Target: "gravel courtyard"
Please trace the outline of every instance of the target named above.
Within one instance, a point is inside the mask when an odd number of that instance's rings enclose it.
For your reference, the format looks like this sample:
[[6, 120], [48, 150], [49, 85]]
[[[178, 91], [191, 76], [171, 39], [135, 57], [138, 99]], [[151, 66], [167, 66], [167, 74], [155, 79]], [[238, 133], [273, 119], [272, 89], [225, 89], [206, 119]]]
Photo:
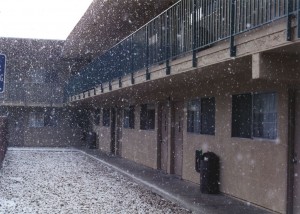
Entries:
[[182, 214], [191, 213], [177, 205], [163, 199], [159, 196], [144, 189], [119, 173], [95, 160], [77, 151], [33, 150], [9, 150], [5, 159], [3, 167], [0, 172], [0, 213], [7, 214], [32, 213], [68, 213], [72, 214], [79, 213], [159, 213], [178, 213]]

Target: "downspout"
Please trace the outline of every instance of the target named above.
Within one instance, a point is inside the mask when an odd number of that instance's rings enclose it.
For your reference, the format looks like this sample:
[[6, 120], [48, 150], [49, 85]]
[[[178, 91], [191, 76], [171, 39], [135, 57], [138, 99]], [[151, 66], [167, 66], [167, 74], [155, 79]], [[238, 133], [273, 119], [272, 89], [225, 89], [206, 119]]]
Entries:
[[288, 92], [288, 139], [287, 160], [287, 202], [286, 213], [288, 214], [292, 214], [293, 212], [293, 199], [294, 189], [293, 191], [294, 183], [294, 161], [295, 131], [295, 108], [296, 90], [294, 89], [289, 89]]

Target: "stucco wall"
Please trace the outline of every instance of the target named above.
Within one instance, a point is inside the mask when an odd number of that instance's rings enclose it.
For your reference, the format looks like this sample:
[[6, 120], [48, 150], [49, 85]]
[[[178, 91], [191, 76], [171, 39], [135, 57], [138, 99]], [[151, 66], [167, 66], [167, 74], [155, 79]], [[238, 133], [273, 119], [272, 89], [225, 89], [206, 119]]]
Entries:
[[[284, 213], [286, 205], [287, 167], [287, 141], [288, 125], [287, 91], [284, 86], [276, 86], [263, 82], [254, 84], [245, 83], [240, 89], [231, 90], [225, 87], [221, 90], [225, 93], [220, 95], [213, 91], [211, 96], [215, 96], [216, 101], [215, 130], [215, 136], [201, 135], [184, 132], [183, 179], [191, 181], [196, 183], [200, 183], [199, 174], [195, 172], [194, 166], [195, 162], [195, 150], [200, 149], [204, 151], [213, 151], [220, 157], [221, 169], [220, 187], [222, 192], [246, 200], [264, 207]], [[277, 101], [278, 119], [278, 136], [277, 140], [236, 138], [231, 137], [231, 118], [232, 100], [231, 95], [240, 93], [251, 92], [258, 92], [276, 92], [278, 97]], [[198, 97], [205, 96], [206, 91], [202, 89], [202, 92], [197, 93]], [[186, 114], [185, 116], [185, 131], [186, 129]]]
[[135, 105], [135, 129], [123, 129], [122, 138], [122, 157], [132, 160], [136, 162], [152, 168], [157, 169], [157, 126], [157, 111], [158, 109], [156, 104], [155, 109], [155, 130], [140, 130], [140, 105]]

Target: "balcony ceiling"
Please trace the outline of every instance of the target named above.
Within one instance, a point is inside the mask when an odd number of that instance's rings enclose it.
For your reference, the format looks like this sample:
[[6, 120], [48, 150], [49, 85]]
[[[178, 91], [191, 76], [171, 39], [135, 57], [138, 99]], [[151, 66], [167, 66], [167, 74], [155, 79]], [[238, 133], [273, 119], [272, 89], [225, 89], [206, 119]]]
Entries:
[[61, 56], [66, 59], [80, 59], [84, 60], [93, 58], [96, 55], [101, 54], [107, 50], [128, 35], [133, 32], [170, 6], [178, 0], [98, 0], [94, 0], [88, 9], [70, 34], [65, 42], [64, 49]]

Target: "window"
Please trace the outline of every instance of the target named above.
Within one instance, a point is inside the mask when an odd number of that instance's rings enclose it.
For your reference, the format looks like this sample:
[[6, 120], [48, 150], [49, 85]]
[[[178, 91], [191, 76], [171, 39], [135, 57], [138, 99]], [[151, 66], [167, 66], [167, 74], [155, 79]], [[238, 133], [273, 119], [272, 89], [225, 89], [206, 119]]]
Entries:
[[30, 112], [29, 117], [29, 127], [37, 128], [40, 127], [44, 127], [44, 112]]
[[55, 109], [49, 109], [45, 111], [44, 120], [44, 126], [55, 127], [57, 126], [58, 122], [57, 111], [56, 113]]
[[103, 111], [103, 122], [102, 120], [103, 126], [109, 127], [110, 125], [110, 109], [108, 108], [104, 108]]
[[45, 83], [58, 83], [58, 74], [55, 72], [47, 72], [45, 78]]
[[201, 101], [201, 134], [214, 135], [215, 133], [215, 98], [202, 98]]
[[94, 118], [94, 124], [98, 126], [99, 124], [100, 126], [100, 109], [96, 109], [95, 111]]
[[232, 137], [237, 137], [250, 138], [251, 136], [252, 113], [252, 95], [250, 94], [243, 94], [239, 95], [233, 95], [232, 100]]
[[134, 129], [134, 121], [135, 117], [134, 112], [134, 106], [131, 106], [124, 109], [123, 125], [123, 127], [126, 128]]
[[188, 103], [187, 116], [187, 131], [193, 133], [200, 133], [200, 100], [193, 100]]
[[155, 105], [153, 104], [143, 104], [142, 106], [141, 104], [140, 121], [140, 129], [145, 130], [151, 130], [155, 128]]
[[252, 138], [252, 137], [272, 139], [276, 139], [277, 135], [277, 118], [276, 93], [262, 93], [252, 94], [248, 93], [250, 94], [233, 95], [232, 100], [232, 137]]
[[215, 98], [201, 98], [203, 99], [198, 99], [192, 100], [188, 102], [187, 115], [187, 132], [193, 133], [197, 133], [210, 135], [214, 135], [215, 133]]
[[46, 75], [44, 70], [42, 69], [40, 70], [29, 70], [28, 73], [28, 82], [31, 83], [44, 83], [45, 81], [45, 77]]
[[276, 96], [273, 92], [269, 94], [254, 94], [253, 101], [253, 137], [264, 138], [272, 139], [276, 139], [277, 135], [277, 115], [276, 100]]

